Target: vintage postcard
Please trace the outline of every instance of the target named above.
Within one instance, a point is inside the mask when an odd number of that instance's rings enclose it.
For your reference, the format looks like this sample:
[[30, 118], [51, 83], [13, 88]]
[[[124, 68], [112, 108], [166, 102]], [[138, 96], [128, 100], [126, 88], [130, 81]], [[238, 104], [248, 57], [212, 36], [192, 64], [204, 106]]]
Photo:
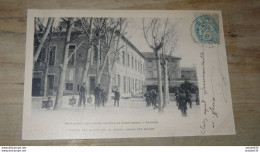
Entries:
[[68, 10], [28, 10], [27, 23], [25, 78], [23, 126], [23, 140], [81, 139], [126, 138], [187, 136], [216, 135], [230, 135], [235, 134], [235, 130], [225, 45], [221, 11], [144, 11], [138, 10], [126, 11]]

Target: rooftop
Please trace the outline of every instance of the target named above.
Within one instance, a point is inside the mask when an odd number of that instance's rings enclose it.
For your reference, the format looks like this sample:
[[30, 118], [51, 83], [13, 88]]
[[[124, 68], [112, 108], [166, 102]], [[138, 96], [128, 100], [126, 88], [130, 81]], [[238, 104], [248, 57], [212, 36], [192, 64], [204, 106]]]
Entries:
[[134, 49], [141, 57], [145, 59], [145, 57], [133, 44], [124, 36], [122, 36], [122, 38], [132, 49], [133, 47], [133, 51]]
[[[145, 57], [147, 59], [155, 59], [155, 54], [152, 52], [142, 52], [142, 53]], [[175, 60], [179, 60], [182, 58], [173, 56], [167, 55], [166, 55], [167, 57]]]

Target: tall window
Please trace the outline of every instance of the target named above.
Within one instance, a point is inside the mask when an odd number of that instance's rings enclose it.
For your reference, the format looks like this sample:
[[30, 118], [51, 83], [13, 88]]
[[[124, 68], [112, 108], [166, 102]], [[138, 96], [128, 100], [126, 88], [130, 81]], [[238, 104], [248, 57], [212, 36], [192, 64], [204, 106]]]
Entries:
[[130, 55], [128, 53], [127, 58], [127, 63], [128, 61], [127, 66], [130, 66]]
[[132, 67], [134, 70], [134, 58], [132, 56]]
[[75, 65], [75, 56], [76, 58], [74, 51], [76, 46], [74, 45], [69, 45], [69, 51], [68, 56], [69, 58], [72, 53], [73, 53], [73, 55], [71, 57], [68, 62], [68, 65]]
[[57, 47], [56, 46], [52, 46], [52, 47], [49, 54], [49, 65], [54, 66], [55, 65], [55, 61], [56, 51]]
[[127, 77], [123, 76], [123, 81], [124, 89], [124, 93], [126, 93], [126, 78]]
[[135, 70], [137, 70], [137, 60], [135, 58]]
[[148, 67], [151, 68], [153, 67], [153, 62], [152, 61], [148, 61]]
[[125, 65], [125, 54], [124, 50], [122, 54], [123, 56], [123, 65]]

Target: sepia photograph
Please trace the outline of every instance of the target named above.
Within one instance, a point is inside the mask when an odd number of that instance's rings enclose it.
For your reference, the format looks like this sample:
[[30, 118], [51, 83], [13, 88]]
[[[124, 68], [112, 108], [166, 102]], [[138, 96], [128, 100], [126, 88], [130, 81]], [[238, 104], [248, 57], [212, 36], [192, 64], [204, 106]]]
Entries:
[[[166, 109], [182, 114], [178, 116], [187, 116], [187, 111], [191, 112], [191, 116], [194, 112], [199, 111], [199, 93], [195, 62], [185, 60], [186, 56], [175, 56], [182, 54], [182, 50], [178, 49], [178, 41], [181, 35], [179, 26], [183, 24], [181, 19], [157, 18], [51, 18], [35, 17], [34, 22], [34, 40], [32, 90], [32, 108], [33, 112], [50, 110], [67, 112], [74, 111], [79, 111], [87, 113], [104, 112], [104, 114], [113, 113], [113, 109], [115, 108], [122, 113], [129, 111], [136, 113], [149, 113], [162, 112]], [[181, 64], [184, 58], [185, 63]]]
[[[120, 17], [116, 16], [86, 16], [82, 15], [72, 17], [32, 15], [30, 22], [30, 42], [32, 50], [27, 52], [31, 58], [28, 62], [32, 68], [27, 71], [32, 74], [26, 78], [28, 83], [27, 94], [30, 98], [24, 106], [30, 111], [23, 117], [30, 117], [30, 123], [24, 122], [24, 131], [30, 134], [26, 139], [103, 138], [154, 137], [158, 136], [189, 135], [205, 135], [209, 123], [215, 127], [215, 122], [208, 122], [209, 115], [213, 115], [213, 119], [218, 119], [218, 114], [216, 106], [215, 86], [205, 82], [218, 79], [214, 73], [215, 66], [210, 70], [205, 64], [204, 54], [216, 49], [217, 54], [220, 41], [219, 17], [218, 13], [187, 13], [190, 15], [181, 15], [143, 16], [128, 15]], [[228, 90], [226, 77], [220, 89]], [[208, 85], [212, 87], [213, 96], [207, 92]], [[222, 92], [227, 99], [230, 92]], [[207, 102], [211, 102], [213, 106], [208, 106]], [[207, 74], [204, 70], [212, 72]], [[53, 133], [58, 135], [54, 137]]]

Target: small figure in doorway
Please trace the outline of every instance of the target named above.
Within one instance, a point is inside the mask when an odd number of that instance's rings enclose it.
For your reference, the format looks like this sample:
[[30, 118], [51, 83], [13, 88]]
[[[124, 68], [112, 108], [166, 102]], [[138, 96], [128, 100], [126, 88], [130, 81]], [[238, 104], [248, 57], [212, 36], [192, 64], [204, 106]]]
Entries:
[[181, 90], [180, 93], [179, 100], [179, 104], [182, 115], [183, 116], [185, 116], [186, 118], [187, 114], [187, 110], [186, 112], [187, 108], [186, 96], [184, 92], [184, 91]]
[[113, 89], [112, 92], [113, 92], [115, 96], [114, 98], [115, 102], [114, 100], [114, 106], [115, 106], [119, 107], [120, 93], [118, 88], [114, 91]]
[[82, 103], [83, 100], [83, 104], [85, 108], [86, 100], [86, 87], [85, 83], [83, 83], [80, 88], [79, 91], [79, 95], [80, 97], [78, 106], [80, 107]]
[[98, 106], [99, 108], [100, 102], [100, 95], [102, 90], [100, 86], [100, 84], [97, 84], [99, 85], [95, 88], [94, 92], [95, 96], [95, 106]]

